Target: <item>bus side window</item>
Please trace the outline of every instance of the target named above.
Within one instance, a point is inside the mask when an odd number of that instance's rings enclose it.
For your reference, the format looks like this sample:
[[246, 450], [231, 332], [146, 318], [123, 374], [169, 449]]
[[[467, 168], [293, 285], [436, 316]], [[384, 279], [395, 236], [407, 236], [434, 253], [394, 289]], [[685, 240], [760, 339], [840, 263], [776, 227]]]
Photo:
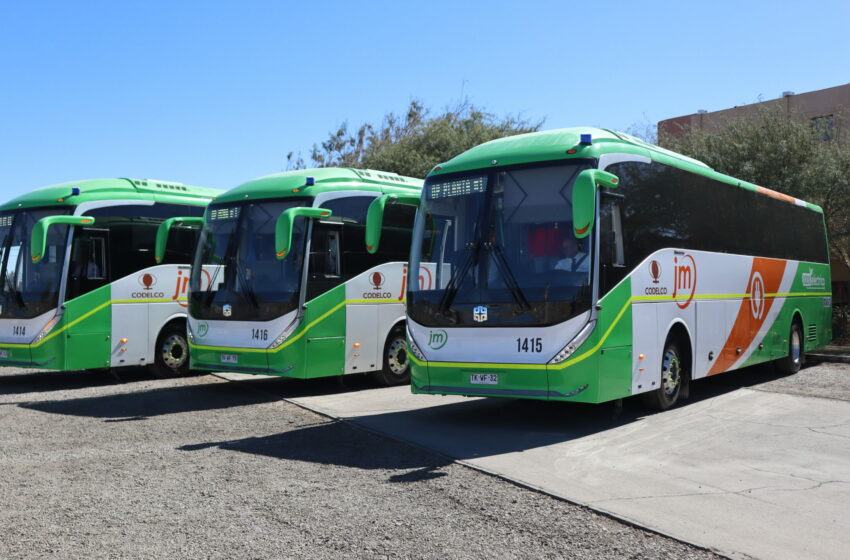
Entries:
[[617, 195], [603, 191], [601, 197], [600, 220], [600, 257], [601, 291], [600, 296], [606, 293], [625, 277], [626, 273], [624, 245], [624, 239], [621, 214], [621, 195]]

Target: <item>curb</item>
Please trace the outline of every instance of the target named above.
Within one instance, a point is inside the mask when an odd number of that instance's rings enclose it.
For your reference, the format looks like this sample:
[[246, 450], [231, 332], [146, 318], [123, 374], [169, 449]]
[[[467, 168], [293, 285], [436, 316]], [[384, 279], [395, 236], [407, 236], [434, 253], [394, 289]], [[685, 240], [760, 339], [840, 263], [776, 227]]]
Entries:
[[821, 362], [842, 363], [850, 363], [850, 355], [839, 355], [829, 354], [811, 353], [807, 353], [806, 358]]
[[[337, 416], [313, 406], [300, 402], [295, 399], [278, 395], [282, 401], [289, 404], [331, 420], [343, 423], [355, 429], [365, 432], [421, 450], [444, 458], [450, 462], [478, 472], [501, 480], [509, 484], [565, 502], [591, 511], [599, 515], [613, 520], [634, 528], [658, 535], [703, 551], [709, 552], [729, 560], [744, 560], [750, 558], [740, 553], [719, 549], [676, 536], [661, 529], [647, 525], [622, 515], [545, 489], [524, 481], [482, 467], [461, 459], [456, 458], [400, 436], [380, 431], [366, 426], [357, 422], [355, 418]], [[246, 378], [229, 379], [216, 371], [213, 375], [229, 382], [242, 383]]]

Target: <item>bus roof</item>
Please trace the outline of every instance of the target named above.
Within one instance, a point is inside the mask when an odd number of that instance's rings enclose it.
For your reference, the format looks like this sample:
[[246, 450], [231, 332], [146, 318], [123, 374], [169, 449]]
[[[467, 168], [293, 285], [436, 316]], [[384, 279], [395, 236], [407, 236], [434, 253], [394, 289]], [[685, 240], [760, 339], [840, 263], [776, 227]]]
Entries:
[[[429, 177], [449, 173], [524, 163], [580, 158], [598, 158], [605, 153], [630, 154], [644, 156], [657, 162], [687, 170], [729, 184], [757, 192], [823, 213], [819, 206], [718, 172], [702, 162], [646, 142], [628, 134], [607, 129], [588, 127], [573, 127], [511, 136], [494, 140], [469, 149], [450, 160], [437, 166], [429, 173]], [[589, 145], [580, 145], [581, 134], [589, 134], [593, 142]]]
[[[237, 201], [304, 196], [314, 196], [321, 193], [345, 190], [354, 190], [378, 192], [386, 194], [394, 193], [419, 194], [423, 184], [422, 180], [382, 171], [345, 168], [312, 168], [269, 175], [252, 180], [236, 187], [217, 197], [214, 202], [233, 202]], [[307, 184], [309, 178], [313, 179], [313, 185]]]
[[[85, 202], [115, 200], [139, 200], [196, 205], [205, 205], [222, 190], [185, 185], [181, 183], [148, 179], [113, 178], [76, 181], [42, 187], [8, 201], [0, 205], [0, 212], [22, 208], [78, 205]], [[73, 194], [73, 189], [79, 189], [79, 194]]]

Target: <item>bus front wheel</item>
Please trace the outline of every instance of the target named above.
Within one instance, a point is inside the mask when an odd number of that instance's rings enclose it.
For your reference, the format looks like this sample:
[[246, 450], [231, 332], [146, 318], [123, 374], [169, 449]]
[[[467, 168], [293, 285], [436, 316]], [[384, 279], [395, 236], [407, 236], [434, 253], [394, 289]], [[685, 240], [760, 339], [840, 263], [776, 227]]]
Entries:
[[407, 351], [407, 346], [404, 329], [402, 328], [394, 328], [390, 333], [386, 341], [383, 354], [383, 368], [373, 373], [375, 378], [379, 383], [388, 386], [400, 385], [410, 382], [410, 363]]
[[661, 376], [661, 386], [657, 389], [641, 395], [645, 405], [655, 410], [664, 411], [674, 406], [678, 400], [685, 380], [685, 369], [683, 365], [682, 354], [674, 341], [668, 341], [665, 345], [662, 359]]
[[152, 369], [155, 375], [162, 377], [185, 376], [189, 371], [189, 350], [186, 335], [185, 325], [177, 323], [170, 323], [160, 332], [155, 349], [155, 362]]
[[790, 375], [798, 372], [804, 362], [805, 357], [804, 353], [802, 329], [799, 321], [795, 319], [792, 323], [789, 335], [789, 352], [787, 356], [775, 361], [776, 367], [781, 373]]

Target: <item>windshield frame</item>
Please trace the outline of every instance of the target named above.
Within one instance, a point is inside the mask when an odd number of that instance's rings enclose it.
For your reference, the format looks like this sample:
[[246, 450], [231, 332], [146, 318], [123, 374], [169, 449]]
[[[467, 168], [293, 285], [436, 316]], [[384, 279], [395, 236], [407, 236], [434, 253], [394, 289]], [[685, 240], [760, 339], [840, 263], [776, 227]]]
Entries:
[[[61, 245], [54, 245], [57, 249], [52, 257], [57, 260], [51, 263], [48, 254], [36, 264], [29, 258], [33, 227], [28, 228], [23, 234], [20, 246], [16, 254], [15, 279], [11, 281], [15, 285], [19, 284], [18, 271], [28, 271], [35, 267], [37, 272], [52, 264], [58, 267], [50, 278], [44, 277], [46, 282], [53, 281], [56, 285], [51, 292], [37, 300], [28, 300], [23, 293], [17, 291], [17, 301], [13, 305], [9, 304], [12, 294], [6, 290], [8, 283], [9, 261], [12, 253], [11, 248], [23, 216], [41, 215], [33, 221], [32, 226], [45, 217], [74, 215], [75, 206], [47, 206], [22, 208], [0, 211], [0, 216], [12, 216], [9, 233], [2, 243], [0, 265], [0, 319], [21, 320], [33, 319], [51, 311], [59, 309], [62, 301], [64, 301], [71, 240], [74, 228], [67, 225], [56, 225], [49, 230], [48, 239], [58, 234], [63, 240]], [[10, 315], [8, 311], [12, 309], [15, 313]]]
[[[598, 223], [594, 223], [593, 231], [584, 240], [588, 263], [587, 284], [578, 284], [573, 299], [554, 298], [550, 300], [530, 297], [525, 293], [531, 286], [521, 280], [518, 284], [515, 277], [503, 279], [514, 299], [510, 304], [505, 300], [496, 298], [492, 302], [482, 299], [479, 305], [489, 309], [489, 315], [493, 319], [493, 308], [514, 306], [514, 320], [505, 320], [505, 312], [495, 321], [470, 322], [454, 304], [454, 293], [445, 309], [435, 310], [433, 303], [425, 302], [425, 306], [431, 306], [427, 313], [422, 310], [423, 304], [418, 301], [417, 292], [426, 291], [411, 283], [407, 289], [408, 315], [411, 320], [424, 326], [462, 328], [508, 328], [545, 327], [565, 322], [589, 310], [594, 315], [594, 305], [598, 297]], [[598, 168], [598, 160], [591, 158], [564, 158], [550, 161], [538, 161], [487, 168], [480, 168], [437, 175], [426, 179], [422, 194], [422, 199], [414, 227], [410, 263], [410, 273], [413, 278], [421, 271], [420, 265], [427, 233], [425, 221], [427, 215], [429, 186], [433, 184], [482, 177], [486, 177], [486, 190], [459, 196], [478, 196], [483, 197], [476, 210], [485, 213], [484, 226], [475, 225], [474, 238], [461, 239], [462, 244], [486, 246], [480, 250], [481, 255], [488, 255], [493, 249], [504, 250], [498, 243], [481, 241], [485, 235], [492, 236], [491, 212], [499, 195], [504, 202], [504, 192], [496, 194], [496, 173], [574, 166], [574, 171], [563, 187], [570, 189], [581, 170]], [[545, 320], [539, 311], [532, 321], [518, 320], [523, 306], [529, 298], [537, 308], [550, 306], [555, 316]], [[503, 220], [497, 227], [501, 227], [511, 222], [510, 218], [522, 207], [522, 200], [513, 209], [501, 216]], [[449, 284], [449, 278], [441, 278], [442, 287], [431, 292], [445, 294]], [[558, 314], [557, 303], [569, 304], [573, 308], [568, 312]], [[456, 284], [463, 284], [468, 276], [475, 273], [470, 270]], [[443, 259], [443, 267], [449, 264], [459, 268], [459, 264]], [[564, 210], [571, 207], [571, 189]], [[453, 320], [440, 320], [439, 315], [453, 316]], [[511, 280], [519, 286], [519, 292], [509, 286]], [[566, 214], [563, 221], [572, 222], [571, 214]], [[468, 307], [475, 304], [466, 301], [461, 307]], [[566, 283], [556, 287], [563, 289], [572, 283]], [[521, 276], [520, 272], [514, 267], [514, 275]], [[442, 272], [438, 264], [437, 276]], [[549, 315], [548, 308], [544, 314]]]
[[[212, 203], [207, 209], [204, 216], [204, 222], [193, 258], [188, 293], [188, 311], [193, 319], [210, 321], [265, 322], [279, 318], [301, 307], [304, 289], [304, 259], [309, 230], [309, 220], [302, 217], [295, 218], [301, 233], [301, 241], [294, 242], [285, 259], [279, 261], [274, 254], [274, 224], [280, 214], [270, 218], [272, 238], [268, 240], [268, 247], [261, 248], [272, 258], [247, 259], [241, 254], [243, 250], [256, 251], [258, 245], [249, 245], [259, 237], [253, 229], [247, 229], [251, 214], [249, 210], [252, 206], [265, 207], [287, 203], [281, 211], [295, 207], [313, 207], [314, 198], [309, 196], [269, 198]], [[215, 235], [211, 225], [211, 216], [214, 211], [237, 208], [239, 213], [232, 231], [227, 236], [227, 244], [220, 258], [232, 261], [235, 272], [230, 276], [225, 269], [228, 264], [201, 263], [212, 258], [212, 254], [207, 255], [210, 235]], [[291, 292], [280, 289], [274, 292], [258, 292], [254, 272], [260, 263], [282, 267], [299, 267], [292, 277], [296, 285]], [[224, 295], [218, 297], [219, 290], [211, 291], [212, 283], [232, 284]], [[201, 274], [206, 274], [209, 284], [204, 290]], [[217, 271], [211, 274], [207, 270], [218, 266]], [[245, 291], [241, 286], [249, 286], [251, 291]]]

